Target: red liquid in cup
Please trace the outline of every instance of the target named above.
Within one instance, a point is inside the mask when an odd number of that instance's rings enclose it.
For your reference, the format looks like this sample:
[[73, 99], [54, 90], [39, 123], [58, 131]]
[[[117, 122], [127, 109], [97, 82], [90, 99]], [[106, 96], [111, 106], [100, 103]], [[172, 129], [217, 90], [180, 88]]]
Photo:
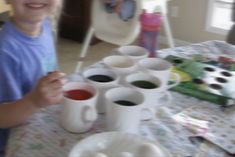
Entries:
[[75, 100], [86, 100], [92, 97], [93, 95], [93, 94], [85, 90], [79, 89], [76, 89], [72, 90], [66, 91], [65, 96], [68, 98]]

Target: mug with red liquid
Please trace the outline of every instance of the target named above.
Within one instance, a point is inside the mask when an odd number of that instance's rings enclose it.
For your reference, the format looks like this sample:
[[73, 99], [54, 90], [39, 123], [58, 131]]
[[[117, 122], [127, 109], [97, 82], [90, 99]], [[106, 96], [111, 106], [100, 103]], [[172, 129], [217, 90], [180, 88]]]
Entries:
[[97, 118], [97, 114], [96, 107], [98, 92], [97, 88], [90, 84], [85, 82], [68, 82], [64, 87], [64, 99], [60, 120], [62, 127], [70, 132], [76, 133], [80, 133], [88, 131], [92, 126], [94, 122]]

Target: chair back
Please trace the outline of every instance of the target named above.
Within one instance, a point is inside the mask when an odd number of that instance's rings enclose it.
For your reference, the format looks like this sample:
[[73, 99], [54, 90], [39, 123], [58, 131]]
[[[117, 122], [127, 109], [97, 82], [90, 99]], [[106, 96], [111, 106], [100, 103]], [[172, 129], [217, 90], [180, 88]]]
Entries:
[[134, 17], [126, 21], [123, 21], [118, 15], [118, 14], [113, 13], [109, 13], [105, 10], [103, 2], [103, 0], [93, 0], [91, 18], [91, 24], [94, 29], [95, 36], [101, 40], [117, 45], [127, 45], [132, 43], [137, 37], [140, 31], [140, 27], [139, 16], [141, 14], [142, 6], [142, 0], [135, 0], [136, 7]]

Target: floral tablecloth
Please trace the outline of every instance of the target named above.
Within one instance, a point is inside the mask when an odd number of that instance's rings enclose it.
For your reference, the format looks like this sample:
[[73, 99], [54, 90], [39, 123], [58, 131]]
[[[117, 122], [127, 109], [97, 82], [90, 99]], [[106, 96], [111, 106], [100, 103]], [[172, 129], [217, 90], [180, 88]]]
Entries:
[[[139, 132], [141, 136], [157, 140], [171, 152], [173, 156], [180, 157], [188, 157], [192, 156], [199, 157], [230, 157], [230, 155], [219, 146], [214, 144], [209, 141], [202, 138], [198, 138], [198, 132], [196, 133], [176, 121], [173, 117], [191, 107], [196, 106], [203, 109], [205, 107], [210, 108], [212, 115], [219, 112], [225, 114], [234, 124], [235, 120], [235, 111], [233, 107], [223, 110], [217, 105], [188, 96], [173, 92], [171, 92], [174, 100], [171, 104], [164, 105], [164, 97], [162, 100], [162, 105], [157, 111], [158, 118], [150, 121], [142, 121]], [[56, 105], [46, 109], [42, 109], [41, 112], [34, 114], [25, 124], [11, 129], [11, 131], [8, 143], [6, 157], [65, 157], [76, 143], [80, 140], [92, 134], [106, 131], [105, 130], [105, 114], [100, 114], [98, 119], [90, 131], [82, 134], [72, 134], [60, 127], [59, 118], [61, 105]], [[187, 57], [198, 57], [198, 54], [202, 54], [206, 59], [211, 58], [216, 59], [218, 55], [229, 56], [235, 59], [235, 47], [220, 41], [209, 41], [207, 42], [191, 45], [184, 47], [179, 47], [171, 49], [159, 50], [157, 55], [160, 57], [164, 57], [169, 54]], [[98, 64], [92, 66], [101, 66]]]

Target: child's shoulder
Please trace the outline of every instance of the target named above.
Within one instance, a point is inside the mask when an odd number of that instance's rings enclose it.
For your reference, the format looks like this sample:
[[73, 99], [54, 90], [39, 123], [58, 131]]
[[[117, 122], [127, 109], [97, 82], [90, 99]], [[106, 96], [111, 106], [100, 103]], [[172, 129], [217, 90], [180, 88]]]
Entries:
[[16, 40], [14, 35], [10, 34], [12, 33], [8, 22], [7, 22], [0, 31], [0, 52], [3, 52], [4, 50], [13, 49], [17, 49], [17, 47], [15, 43], [15, 39]]
[[43, 23], [43, 26], [49, 29], [52, 29], [52, 21], [48, 18], [46, 18]]
[[13, 30], [14, 26], [15, 28], [14, 23], [9, 20], [8, 22], [7, 20], [0, 31], [0, 39], [3, 38], [7, 39], [13, 36], [11, 35], [14, 34], [14, 28]]

